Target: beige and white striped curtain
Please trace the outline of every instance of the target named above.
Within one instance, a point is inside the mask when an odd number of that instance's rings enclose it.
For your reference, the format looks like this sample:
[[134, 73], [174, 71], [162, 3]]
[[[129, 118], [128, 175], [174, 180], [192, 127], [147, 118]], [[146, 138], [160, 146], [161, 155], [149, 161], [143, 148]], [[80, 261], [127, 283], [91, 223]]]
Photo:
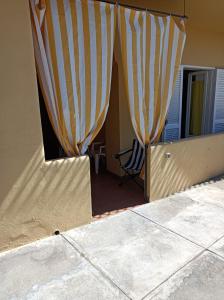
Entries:
[[121, 7], [119, 9], [119, 21], [121, 48], [121, 52], [124, 69], [124, 77], [127, 92], [132, 123], [136, 134], [142, 145], [147, 145], [158, 140], [163, 129], [179, 67], [185, 42], [185, 34], [183, 26], [179, 27], [171, 16], [164, 17], [152, 15], [144, 11], [137, 11]]
[[30, 0], [34, 44], [35, 56], [37, 67], [38, 75], [49, 116], [55, 132], [60, 142], [66, 153], [70, 156], [84, 154], [88, 147], [103, 125], [108, 109], [111, 79], [115, 20], [114, 5], [109, 4], [96, 1], [78, 0]]

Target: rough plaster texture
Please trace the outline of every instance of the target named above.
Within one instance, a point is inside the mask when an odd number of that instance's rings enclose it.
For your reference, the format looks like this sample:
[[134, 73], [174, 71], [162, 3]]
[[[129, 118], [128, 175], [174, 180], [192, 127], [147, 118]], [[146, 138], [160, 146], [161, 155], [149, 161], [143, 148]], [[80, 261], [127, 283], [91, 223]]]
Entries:
[[[204, 201], [205, 190], [201, 194], [201, 187], [192, 190], [198, 193], [198, 201], [193, 200], [182, 193], [173, 197], [142, 206], [138, 209], [128, 211], [76, 229], [65, 232], [60, 236], [52, 237], [0, 254], [0, 299], [59, 299], [98, 300], [115, 299], [150, 300], [154, 299], [163, 300], [224, 300], [224, 225], [222, 231], [219, 226], [220, 216], [224, 210], [216, 202], [217, 194], [210, 193], [210, 202]], [[224, 180], [207, 186], [208, 190], [215, 187], [220, 186], [220, 192], [224, 194], [223, 186]], [[206, 212], [199, 219], [197, 210]], [[211, 215], [206, 213], [210, 210], [214, 214], [211, 222]], [[189, 237], [194, 237], [195, 242], [190, 241]], [[207, 231], [209, 238], [205, 235], [203, 231]], [[207, 248], [208, 240], [211, 246]], [[171, 224], [176, 224], [171, 229]], [[199, 241], [202, 246], [198, 246]]]
[[26, 243], [51, 234], [57, 229], [64, 230], [87, 223], [91, 220], [91, 199], [89, 165], [89, 161], [87, 157], [76, 158], [64, 160], [45, 162], [44, 157], [40, 118], [36, 76], [29, 11], [29, 0], [16, 1], [12, 0], [0, 0], [0, 35], [1, 39], [0, 58], [0, 134], [1, 138], [0, 151], [0, 251]]
[[[216, 134], [189, 139], [185, 139], [175, 142], [167, 144], [161, 144], [151, 147], [150, 183], [150, 197], [151, 201], [166, 197], [174, 193], [178, 192], [216, 176], [224, 173], [224, 161], [223, 157], [224, 147], [224, 134]], [[170, 157], [168, 159], [165, 153], [170, 153]]]

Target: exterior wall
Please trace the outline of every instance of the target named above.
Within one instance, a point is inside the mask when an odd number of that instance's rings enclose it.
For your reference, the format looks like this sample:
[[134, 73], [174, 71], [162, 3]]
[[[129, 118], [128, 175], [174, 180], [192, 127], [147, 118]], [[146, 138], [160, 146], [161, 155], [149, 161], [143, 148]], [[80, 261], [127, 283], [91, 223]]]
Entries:
[[182, 64], [187, 65], [199, 66], [210, 67], [215, 67], [224, 68], [224, 58], [223, 54], [224, 50], [224, 33], [207, 30], [199, 28], [195, 28], [191, 26], [190, 21], [186, 28], [187, 30], [187, 38], [182, 60]]
[[[205, 66], [220, 67], [224, 67], [224, 59], [223, 55], [224, 47], [224, 19], [222, 13], [224, 10], [224, 1], [214, 0], [215, 1], [205, 0], [186, 0], [186, 14], [189, 18], [186, 22], [186, 26], [187, 36], [186, 45], [183, 56], [182, 64]], [[151, 9], [160, 10], [184, 15], [184, 1], [176, 0], [169, 1], [165, 0], [124, 0], [121, 2], [143, 7], [147, 7]]]
[[[224, 173], [224, 159], [223, 155], [224, 151], [224, 134], [217, 134], [215, 135], [210, 135], [197, 138], [183, 140], [169, 144], [162, 144], [151, 147], [151, 155], [150, 198], [151, 201], [159, 199], [167, 196], [187, 188], [193, 185]], [[168, 153], [170, 154], [170, 158], [166, 158]]]
[[15, 1], [11, 0], [0, 0], [0, 35], [1, 39], [0, 58], [0, 134], [1, 138], [0, 151], [0, 251], [26, 243], [51, 234], [57, 229], [64, 230], [89, 222], [91, 218], [91, 199], [89, 165], [89, 161], [87, 157], [76, 158], [56, 161], [45, 162], [41, 129], [36, 78], [28, 0]]
[[[187, 38], [182, 60], [182, 65], [189, 65], [211, 67], [217, 67], [221, 68], [224, 67], [224, 20], [222, 13], [224, 10], [224, 1], [196, 0], [186, 0], [186, 15], [190, 16], [186, 23]], [[127, 100], [125, 95], [123, 82], [121, 77], [118, 88], [120, 92], [119, 98], [120, 108], [120, 113], [121, 117], [119, 122], [120, 134], [120, 145], [121, 149], [131, 146], [132, 140], [135, 135], [134, 134], [129, 114]], [[123, 0], [122, 3], [148, 8], [181, 14], [183, 14], [183, 1], [177, 0], [168, 1], [166, 0]]]
[[[84, 157], [49, 162], [45, 162], [44, 158], [36, 80], [29, 12], [28, 0], [15, 1], [11, 0], [0, 0], [0, 34], [1, 40], [0, 59], [0, 99], [1, 103], [0, 116], [0, 134], [1, 138], [0, 149], [0, 251], [7, 248], [17, 246], [53, 233], [55, 229], [65, 230], [89, 222], [91, 218], [91, 198], [89, 168], [88, 158]], [[156, 199], [205, 179], [223, 172], [222, 158], [223, 144], [223, 134], [212, 137], [208, 137], [152, 148], [151, 179], [151, 198]], [[224, 2], [220, 1], [198, 0], [188, 0], [186, 13], [190, 17], [187, 23], [187, 40], [182, 63], [190, 65], [211, 66], [224, 67], [224, 20], [222, 15], [224, 8]], [[121, 64], [118, 57], [118, 74], [112, 84], [112, 95], [115, 105], [109, 118], [115, 122], [111, 127], [107, 125], [107, 137], [111, 137], [108, 156], [131, 145], [134, 134], [130, 120], [128, 106], [125, 94], [121, 70]], [[176, 0], [171, 1], [163, 0], [123, 0], [130, 4], [182, 13], [182, 1]], [[163, 157], [167, 151], [172, 152], [173, 156], [168, 162]], [[111, 160], [110, 169], [114, 172], [120, 172]], [[196, 162], [199, 167], [192, 173], [189, 166], [193, 167]], [[172, 183], [178, 182], [172, 187], [169, 183], [172, 178]], [[207, 158], [204, 162], [203, 155]]]

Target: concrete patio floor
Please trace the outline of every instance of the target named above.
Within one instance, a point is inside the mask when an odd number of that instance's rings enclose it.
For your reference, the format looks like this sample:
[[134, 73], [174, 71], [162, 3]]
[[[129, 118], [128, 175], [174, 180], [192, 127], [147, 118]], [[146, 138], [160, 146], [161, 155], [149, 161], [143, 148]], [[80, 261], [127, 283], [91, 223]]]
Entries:
[[170, 299], [180, 300], [185, 299], [193, 300], [224, 299], [224, 179], [214, 183], [205, 184], [151, 204], [147, 204], [70, 231], [0, 254], [0, 299], [79, 299], [87, 300], [104, 299], [144, 299], [148, 300], [155, 299], [165, 300]]

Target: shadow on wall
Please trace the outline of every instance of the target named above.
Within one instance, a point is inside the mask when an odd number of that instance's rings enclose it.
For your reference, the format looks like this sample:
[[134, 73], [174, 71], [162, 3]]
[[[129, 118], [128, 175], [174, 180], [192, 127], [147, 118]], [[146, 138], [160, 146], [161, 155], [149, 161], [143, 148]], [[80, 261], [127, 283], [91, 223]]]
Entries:
[[224, 149], [224, 134], [219, 134], [215, 135], [210, 135], [202, 137], [182, 140], [181, 141], [169, 144], [163, 144], [151, 147], [151, 165], [150, 200], [156, 200], [162, 198], [208, 179], [224, 173], [224, 161], [223, 157]]
[[[1, 233], [0, 244], [0, 250], [11, 247], [10, 244], [14, 247], [53, 233], [55, 229], [66, 230], [79, 225], [89, 222], [91, 219], [91, 194], [90, 187], [89, 158], [85, 156], [78, 158], [71, 158], [52, 161], [44, 162], [43, 157], [43, 148], [40, 146], [26, 164], [22, 161], [19, 169], [19, 160], [18, 162], [17, 173], [8, 172], [12, 177], [9, 183], [2, 185], [8, 187], [4, 191], [3, 198], [1, 193], [0, 214], [0, 229]], [[25, 164], [26, 168], [22, 168]]]
[[0, 32], [2, 46], [0, 50], [0, 84], [1, 98], [0, 121], [0, 134], [1, 138], [0, 151], [0, 250], [18, 246], [53, 233], [55, 229], [64, 230], [89, 222], [91, 218], [91, 200], [89, 166], [89, 161], [88, 157], [74, 158], [46, 163], [44, 159], [43, 142], [41, 130], [37, 84], [31, 24], [30, 19], [29, 1], [25, 0], [12, 1], [0, 1], [0, 17], [1, 21]]

